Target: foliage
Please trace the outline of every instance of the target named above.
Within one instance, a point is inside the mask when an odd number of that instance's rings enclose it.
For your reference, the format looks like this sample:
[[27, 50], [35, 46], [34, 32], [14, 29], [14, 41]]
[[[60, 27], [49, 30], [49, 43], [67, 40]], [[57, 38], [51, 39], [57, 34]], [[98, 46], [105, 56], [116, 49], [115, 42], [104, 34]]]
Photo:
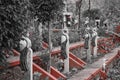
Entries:
[[49, 21], [54, 18], [54, 17], [59, 11], [60, 10], [62, 9], [63, 5], [64, 5], [62, 0], [30, 0], [30, 1], [32, 5], [32, 10], [34, 14], [34, 15], [38, 17], [40, 22], [44, 22]]
[[28, 21], [27, 17], [28, 19], [28, 13], [27, 15], [28, 11], [27, 13], [28, 9], [28, 4], [27, 4], [28, 2], [24, 0], [0, 0], [0, 48], [7, 48], [9, 49], [14, 47], [15, 43], [16, 40], [17, 42], [20, 38], [20, 33], [21, 33], [25, 30], [26, 30], [28, 26], [27, 25]]
[[[62, 35], [61, 31], [57, 31], [59, 32], [52, 32], [52, 36], [50, 37], [52, 37], [52, 41], [53, 47], [55, 47], [60, 46], [61, 42], [61, 35]], [[69, 39], [70, 43], [78, 42], [80, 39], [79, 38], [80, 34], [79, 36], [78, 32], [74, 31], [70, 31], [69, 34]], [[42, 34], [44, 35], [43, 39], [47, 44], [48, 42], [48, 35], [45, 34], [48, 34], [48, 31], [44, 31], [46, 32]]]
[[39, 21], [35, 21], [34, 23], [34, 27], [32, 28], [35, 28], [31, 30], [31, 34], [32, 34], [30, 37], [30, 39], [32, 43], [32, 47], [30, 47], [34, 50], [32, 51], [38, 51], [42, 50], [42, 24], [41, 26]]
[[[105, 3], [104, 7], [105, 7], [104, 9], [104, 13], [107, 18], [110, 19], [111, 23], [113, 21], [113, 24], [114, 22], [119, 23], [120, 19], [120, 4], [119, 6], [120, 2], [119, 0], [113, 0], [115, 1], [111, 0], [106, 0]], [[115, 19], [113, 19], [113, 18], [114, 18]]]
[[[34, 24], [36, 24], [37, 21], [38, 23], [37, 22], [38, 25], [33, 27], [36, 29], [34, 29], [33, 34], [31, 39], [33, 43], [32, 44], [32, 49], [35, 51], [41, 50], [42, 44], [41, 46], [42, 43], [42, 36], [39, 36], [41, 35], [37, 33], [40, 33], [39, 30], [37, 30], [39, 26], [39, 24], [40, 22], [45, 23], [45, 27], [46, 25], [45, 21], [46, 22], [53, 20], [57, 18], [59, 14], [62, 9], [62, 8], [64, 5], [62, 0], [30, 0], [31, 6], [32, 6], [31, 10], [35, 17], [35, 18], [39, 18], [38, 19]], [[43, 37], [46, 36], [47, 36], [46, 40], [47, 38], [48, 40], [48, 34], [47, 32]], [[43, 31], [44, 34], [46, 31]], [[48, 23], [47, 26], [48, 28]]]
[[28, 6], [29, 2], [26, 0], [0, 0], [0, 65], [3, 66], [7, 66], [6, 58], [5, 54], [7, 53], [5, 52], [11, 52], [9, 51], [16, 47], [21, 37], [22, 33], [26, 31], [29, 25], [28, 26], [30, 19], [28, 21], [29, 15], [30, 15], [28, 9], [29, 11], [28, 7], [29, 9], [29, 4]]
[[15, 45], [16, 42], [18, 42], [21, 36], [21, 32], [22, 33], [27, 30], [27, 29], [29, 25], [30, 19], [33, 18], [29, 15], [33, 14], [33, 15], [38, 17], [40, 22], [50, 21], [50, 19], [53, 19], [54, 15], [58, 13], [60, 11], [57, 11], [62, 9], [61, 6], [63, 6], [63, 1], [61, 0], [56, 0], [58, 1], [54, 0], [0, 0], [0, 46], [1, 48], [5, 48], [12, 49]]
[[92, 10], [87, 10], [83, 12], [83, 17], [88, 17], [93, 20], [97, 17], [100, 17], [101, 15], [101, 13], [99, 9], [90, 9]]

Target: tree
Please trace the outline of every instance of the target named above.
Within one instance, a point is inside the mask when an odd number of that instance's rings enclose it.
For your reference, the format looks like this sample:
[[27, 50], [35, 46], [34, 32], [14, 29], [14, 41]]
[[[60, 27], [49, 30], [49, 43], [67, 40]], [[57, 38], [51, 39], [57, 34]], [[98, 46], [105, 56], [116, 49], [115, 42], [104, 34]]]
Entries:
[[[49, 34], [48, 32], [49, 38], [48, 37], [49, 41], [48, 44], [49, 42], [49, 59], [51, 59], [51, 53], [50, 55], [51, 51], [51, 28], [50, 23], [51, 25], [51, 20], [54, 20], [54, 17], [58, 14], [60, 10], [62, 10], [63, 5], [64, 5], [62, 0], [30, 0], [32, 7], [32, 12], [35, 14], [33, 15], [37, 17], [39, 22], [46, 23], [47, 21], [47, 26], [48, 30]], [[48, 70], [50, 73], [50, 70], [51, 60], [47, 61], [48, 64], [46, 65], [50, 68]]]
[[80, 29], [80, 25], [81, 19], [80, 20], [81, 15], [81, 12], [82, 0], [80, 0], [76, 2], [76, 5], [78, 12], [79, 17], [78, 22], [79, 20], [78, 25], [78, 29]]
[[30, 3], [26, 0], [0, 0], [0, 62], [3, 62], [4, 64], [5, 58], [4, 54], [6, 49], [7, 51], [12, 50], [19, 41], [23, 32], [27, 30], [29, 22], [28, 17], [29, 19], [29, 11], [28, 13], [29, 8], [28, 10], [29, 6], [28, 3]]
[[39, 21], [42, 22], [51, 21], [49, 20], [54, 19], [54, 16], [60, 11], [58, 10], [62, 10], [63, 5], [64, 5], [62, 0], [30, 0], [31, 3], [33, 7], [32, 7], [34, 15], [37, 16]]

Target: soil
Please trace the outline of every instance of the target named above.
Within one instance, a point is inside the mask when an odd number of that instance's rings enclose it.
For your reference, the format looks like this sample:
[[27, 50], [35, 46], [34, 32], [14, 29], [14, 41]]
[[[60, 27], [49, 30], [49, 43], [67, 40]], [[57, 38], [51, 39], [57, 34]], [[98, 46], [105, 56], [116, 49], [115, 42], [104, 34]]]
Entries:
[[0, 80], [22, 80], [23, 75], [20, 67], [18, 66], [10, 68], [7, 69], [4, 69], [0, 70]]

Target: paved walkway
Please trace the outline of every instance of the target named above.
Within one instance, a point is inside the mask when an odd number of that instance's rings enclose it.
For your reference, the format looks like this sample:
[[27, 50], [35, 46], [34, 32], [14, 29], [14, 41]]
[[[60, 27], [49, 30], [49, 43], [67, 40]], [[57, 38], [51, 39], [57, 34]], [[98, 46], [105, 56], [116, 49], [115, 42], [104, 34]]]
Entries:
[[90, 76], [91, 74], [95, 72], [101, 68], [103, 63], [103, 59], [106, 58], [107, 62], [108, 61], [112, 58], [117, 55], [118, 51], [119, 49], [120, 51], [120, 47], [116, 48], [115, 49], [110, 52], [112, 53], [109, 53], [104, 56], [98, 60], [91, 64], [89, 64], [85, 67], [86, 68], [82, 70], [76, 74], [72, 76], [69, 80], [84, 80]]

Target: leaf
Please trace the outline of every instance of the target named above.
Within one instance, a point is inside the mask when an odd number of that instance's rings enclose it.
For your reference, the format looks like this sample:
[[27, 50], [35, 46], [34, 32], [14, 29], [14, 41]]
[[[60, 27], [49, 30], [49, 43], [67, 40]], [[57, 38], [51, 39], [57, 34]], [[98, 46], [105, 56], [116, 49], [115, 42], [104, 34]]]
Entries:
[[[7, 48], [8, 45], [9, 46], [10, 46], [9, 42], [8, 41], [7, 43], [8, 39], [12, 39], [11, 41], [13, 42], [10, 42], [14, 44], [14, 40], [19, 39], [20, 39], [20, 36], [19, 36], [24, 30], [25, 28], [26, 30], [28, 26], [25, 26], [29, 24], [30, 17], [29, 19], [27, 19], [29, 15], [26, 10], [28, 10], [25, 8], [29, 8], [27, 6], [29, 5], [26, 3], [29, 3], [25, 0], [2, 0], [0, 7], [0, 34], [1, 32], [0, 37], [0, 44], [3, 44], [4, 42], [4, 46], [1, 47]], [[11, 45], [11, 47], [12, 47], [14, 46]], [[11, 48], [9, 47], [8, 47], [9, 48]]]

